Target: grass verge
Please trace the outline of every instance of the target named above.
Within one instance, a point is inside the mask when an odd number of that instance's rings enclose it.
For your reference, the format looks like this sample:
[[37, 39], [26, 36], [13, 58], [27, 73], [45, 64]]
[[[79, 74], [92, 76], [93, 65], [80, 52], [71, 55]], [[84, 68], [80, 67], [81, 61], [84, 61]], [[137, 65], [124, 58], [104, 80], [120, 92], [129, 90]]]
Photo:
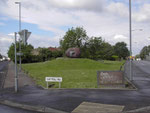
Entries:
[[[62, 88], [97, 88], [97, 71], [100, 70], [119, 70], [124, 61], [106, 61], [100, 62], [102, 61], [96, 61], [88, 59], [72, 59], [67, 58], [63, 59], [56, 59], [54, 60], [41, 63], [23, 64], [22, 68], [26, 71], [24, 72], [28, 72], [29, 76], [33, 78], [36, 82], [39, 85], [43, 85], [41, 86], [46, 87], [45, 77], [62, 77], [63, 79], [63, 81], [61, 85]], [[54, 83], [56, 88], [57, 86], [58, 88], [58, 83]]]

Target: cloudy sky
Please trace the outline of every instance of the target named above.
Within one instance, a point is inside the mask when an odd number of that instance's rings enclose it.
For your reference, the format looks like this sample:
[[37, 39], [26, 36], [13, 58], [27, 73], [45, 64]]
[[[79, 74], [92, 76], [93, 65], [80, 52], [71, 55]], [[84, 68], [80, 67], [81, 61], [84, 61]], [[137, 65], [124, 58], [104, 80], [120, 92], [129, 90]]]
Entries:
[[[117, 42], [123, 41], [129, 44], [129, 13], [128, 0], [20, 0], [21, 4], [22, 20], [22, 29], [27, 29], [32, 32], [32, 34], [27, 42], [31, 44], [35, 47], [48, 47], [50, 46], [55, 47], [59, 46], [59, 41], [64, 35], [68, 28], [80, 26], [84, 28], [87, 32], [88, 36], [102, 36], [103, 39], [113, 45]], [[150, 0], [132, 0], [132, 19], [133, 33], [132, 31], [133, 38], [132, 42], [133, 46], [133, 55], [138, 54], [142, 47], [146, 45], [150, 45], [150, 39], [149, 41], [150, 33]], [[9, 35], [14, 32], [18, 32], [18, 5], [14, 3], [19, 0], [0, 0], [0, 53], [6, 55], [9, 47], [14, 40], [14, 37]]]

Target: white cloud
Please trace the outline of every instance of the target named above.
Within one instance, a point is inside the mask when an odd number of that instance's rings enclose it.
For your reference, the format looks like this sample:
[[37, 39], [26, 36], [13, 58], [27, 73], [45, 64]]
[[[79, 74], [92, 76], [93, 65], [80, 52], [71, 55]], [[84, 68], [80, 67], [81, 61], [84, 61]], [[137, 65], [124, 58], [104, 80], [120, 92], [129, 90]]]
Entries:
[[123, 39], [127, 39], [127, 37], [123, 35], [116, 35], [115, 34], [114, 39], [118, 40]]
[[107, 11], [117, 16], [118, 15], [125, 17], [129, 16], [128, 15], [128, 8], [125, 4], [121, 3], [117, 2], [119, 3], [112, 3], [108, 5], [106, 9], [109, 10]]
[[150, 4], [146, 4], [142, 5], [142, 6], [139, 11], [140, 12], [135, 12], [133, 15], [134, 20], [136, 20], [138, 22], [142, 22], [149, 21], [150, 19]]
[[60, 38], [59, 36], [51, 37], [41, 36], [33, 34], [29, 37], [28, 42], [28, 43], [33, 45], [35, 48], [42, 47], [58, 47], [59, 46], [59, 42]]
[[[86, 29], [89, 36], [102, 36], [105, 40], [110, 42], [110, 43], [114, 44], [118, 41], [123, 41], [127, 43], [129, 42], [129, 39], [127, 38], [129, 34], [128, 9], [128, 5], [122, 2], [110, 2], [106, 0], [50, 0], [21, 0], [22, 6], [22, 21], [25, 22], [29, 23], [36, 24], [40, 29], [53, 32], [55, 35], [54, 37], [42, 36], [37, 35], [33, 33], [29, 39], [29, 43], [30, 43], [36, 47], [41, 46], [47, 46], [45, 47], [52, 46], [58, 46], [59, 42], [60, 36], [62, 37], [65, 33], [66, 31], [62, 28], [65, 26], [72, 26], [70, 27], [83, 26], [85, 30]], [[134, 0], [133, 4], [140, 4], [140, 7], [134, 5], [133, 8], [133, 29], [136, 28], [142, 28], [143, 30], [144, 31], [139, 33], [135, 32], [133, 33], [133, 37], [136, 37], [136, 41], [139, 42], [139, 41], [144, 42], [137, 45], [139, 45], [138, 49], [141, 49], [144, 44], [148, 44], [145, 40], [144, 38], [141, 39], [141, 37], [149, 37], [148, 36], [149, 31], [144, 29], [150, 29], [148, 20], [150, 20], [150, 4], [147, 3], [146, 0], [142, 0], [143, 2], [140, 0], [136, 1]], [[2, 13], [9, 17], [14, 19], [18, 19], [18, 6], [15, 4], [16, 0], [7, 0], [5, 1], [0, 1], [0, 4], [2, 4], [0, 8], [0, 13]], [[120, 35], [115, 35], [118, 34]]]
[[99, 11], [103, 10], [103, 7], [105, 3], [105, 0], [62, 0], [60, 3], [60, 0], [48, 0], [51, 5], [51, 6], [63, 9], [70, 9], [85, 10]]
[[3, 55], [7, 56], [7, 52], [9, 47], [12, 43], [14, 40], [12, 36], [4, 35], [5, 34], [0, 34], [0, 53]]

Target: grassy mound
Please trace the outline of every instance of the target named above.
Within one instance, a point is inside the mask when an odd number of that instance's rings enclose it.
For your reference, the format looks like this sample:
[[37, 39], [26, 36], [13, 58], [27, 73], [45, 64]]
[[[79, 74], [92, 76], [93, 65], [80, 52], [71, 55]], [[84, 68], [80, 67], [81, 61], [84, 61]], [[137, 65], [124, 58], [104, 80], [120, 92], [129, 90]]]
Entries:
[[[61, 83], [62, 88], [97, 88], [97, 71], [100, 70], [119, 70], [120, 66], [124, 63], [123, 62], [115, 61], [107, 61], [101, 62], [88, 59], [69, 59], [65, 58], [67, 59], [58, 59], [42, 63], [38, 63], [26, 64], [23, 65], [24, 70], [29, 73], [29, 77], [30, 76], [35, 80], [37, 84], [46, 87], [45, 77], [62, 77], [63, 79], [62, 85]], [[54, 83], [56, 84], [55, 87], [58, 87], [58, 83]]]

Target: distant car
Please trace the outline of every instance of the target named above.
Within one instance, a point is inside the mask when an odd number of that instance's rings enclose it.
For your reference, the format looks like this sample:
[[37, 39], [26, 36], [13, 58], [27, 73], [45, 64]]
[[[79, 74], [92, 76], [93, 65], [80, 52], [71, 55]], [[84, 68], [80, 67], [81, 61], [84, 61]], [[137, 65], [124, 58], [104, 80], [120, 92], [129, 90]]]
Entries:
[[138, 58], [135, 60], [140, 61], [141, 61], [141, 58]]
[[4, 61], [7, 59], [4, 57], [1, 59]]
[[7, 58], [8, 61], [10, 61], [10, 58]]

